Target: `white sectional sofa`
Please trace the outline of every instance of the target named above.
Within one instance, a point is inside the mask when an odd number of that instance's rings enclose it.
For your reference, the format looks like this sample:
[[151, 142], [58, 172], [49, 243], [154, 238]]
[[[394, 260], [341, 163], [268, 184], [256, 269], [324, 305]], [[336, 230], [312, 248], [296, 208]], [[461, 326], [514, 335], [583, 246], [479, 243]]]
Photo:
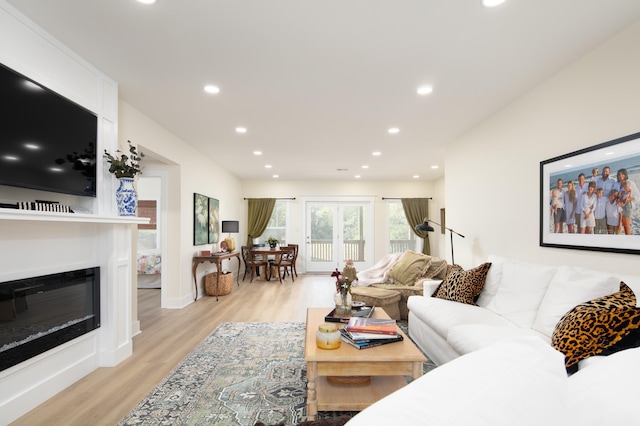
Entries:
[[549, 344], [556, 324], [564, 314], [577, 305], [599, 297], [617, 292], [621, 279], [611, 274], [575, 267], [534, 264], [497, 256], [489, 256], [486, 262], [492, 262], [476, 306], [428, 296], [436, 289], [424, 289], [425, 296], [413, 296], [408, 299], [410, 336], [436, 365], [441, 365], [460, 356], [501, 340], [518, 336], [537, 336]]
[[[636, 389], [640, 379], [640, 348], [624, 349], [607, 356], [593, 356], [580, 362], [580, 369], [572, 375], [567, 374], [564, 353], [557, 351], [551, 343], [556, 323], [565, 324], [576, 306], [590, 305], [592, 300], [608, 295], [607, 300], [628, 291], [619, 291], [621, 279], [610, 274], [581, 268], [533, 264], [491, 255], [487, 261], [492, 263], [482, 290], [475, 306], [429, 296], [438, 285], [424, 291], [425, 296], [412, 296], [408, 298], [410, 336], [439, 367], [362, 411], [346, 424], [352, 426], [401, 424], [406, 425], [452, 426], [573, 425], [589, 426], [640, 425], [640, 416], [636, 408]], [[640, 295], [640, 277], [625, 277], [624, 281], [636, 295]], [[637, 315], [638, 297], [634, 304], [624, 307]]]
[[460, 357], [439, 367], [367, 408], [347, 422], [347, 426], [393, 425], [412, 426], [417, 425], [440, 426], [566, 426], [570, 425], [591, 426], [615, 426], [640, 425], [640, 415], [637, 410], [637, 384], [640, 380], [640, 348], [628, 349], [608, 356], [568, 377], [564, 366], [563, 355], [539, 338], [530, 336], [507, 339]]

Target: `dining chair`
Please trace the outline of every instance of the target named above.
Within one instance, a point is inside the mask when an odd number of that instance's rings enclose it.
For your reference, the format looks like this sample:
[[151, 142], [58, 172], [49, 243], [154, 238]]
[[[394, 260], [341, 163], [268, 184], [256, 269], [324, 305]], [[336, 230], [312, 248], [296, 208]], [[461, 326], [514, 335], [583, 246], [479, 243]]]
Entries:
[[246, 276], [249, 271], [251, 267], [250, 255], [250, 251], [251, 247], [246, 245], [242, 246], [241, 247], [241, 253], [244, 264], [244, 270], [243, 281], [245, 280]]
[[282, 278], [286, 276], [289, 271], [293, 282], [294, 280], [293, 263], [295, 252], [295, 248], [288, 246], [283, 246], [279, 248], [281, 252], [279, 256], [273, 264], [276, 268], [278, 273], [278, 277], [281, 283], [282, 282]]
[[294, 247], [295, 251], [294, 252], [293, 259], [292, 263], [293, 263], [292, 267], [296, 277], [298, 276], [296, 266], [297, 259], [298, 257], [299, 245], [297, 244], [288, 244], [289, 247]]
[[263, 254], [252, 249], [249, 249], [249, 259], [251, 266], [251, 277], [250, 282], [252, 282], [254, 277], [259, 274], [259, 268], [264, 268], [266, 277], [267, 270], [269, 263], [266, 257], [262, 255]]

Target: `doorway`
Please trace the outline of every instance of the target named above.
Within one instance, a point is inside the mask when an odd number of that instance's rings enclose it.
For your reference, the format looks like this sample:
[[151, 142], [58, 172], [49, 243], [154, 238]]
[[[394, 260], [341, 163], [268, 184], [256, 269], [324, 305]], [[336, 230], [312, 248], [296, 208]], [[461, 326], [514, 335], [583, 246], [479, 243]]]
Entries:
[[309, 199], [305, 201], [305, 228], [306, 272], [329, 272], [337, 268], [341, 271], [346, 260], [351, 258], [358, 270], [368, 269], [372, 265], [373, 249], [373, 200], [368, 197], [356, 197], [339, 199]]

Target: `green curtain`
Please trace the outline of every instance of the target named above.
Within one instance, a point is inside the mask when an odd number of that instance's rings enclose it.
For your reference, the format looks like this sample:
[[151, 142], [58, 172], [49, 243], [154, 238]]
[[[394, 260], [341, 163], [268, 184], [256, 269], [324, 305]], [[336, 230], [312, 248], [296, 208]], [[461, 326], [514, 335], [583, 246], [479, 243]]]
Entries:
[[253, 238], [256, 238], [263, 234], [268, 225], [270, 219], [276, 202], [276, 198], [264, 198], [258, 199], [248, 198], [248, 234], [247, 245], [251, 246], [253, 243]]
[[430, 255], [429, 235], [428, 231], [418, 231], [414, 228], [419, 224], [423, 223], [424, 219], [428, 218], [428, 198], [402, 198], [401, 200], [406, 218], [409, 225], [412, 230], [416, 235], [424, 240], [422, 251], [425, 254]]

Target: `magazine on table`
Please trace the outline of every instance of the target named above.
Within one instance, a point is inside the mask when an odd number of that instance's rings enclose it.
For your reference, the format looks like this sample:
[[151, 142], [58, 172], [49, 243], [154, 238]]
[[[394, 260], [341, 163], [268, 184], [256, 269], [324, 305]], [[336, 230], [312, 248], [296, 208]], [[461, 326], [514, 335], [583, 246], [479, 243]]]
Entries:
[[369, 339], [355, 340], [351, 338], [349, 332], [342, 328], [341, 333], [341, 339], [345, 342], [358, 349], [365, 349], [392, 343], [403, 341], [403, 337], [401, 334], [397, 334], [394, 336], [388, 336], [382, 339], [378, 338], [374, 339]]
[[344, 332], [348, 333], [349, 337], [356, 341], [367, 340], [373, 340], [388, 339], [396, 336], [397, 334], [390, 335], [392, 334], [369, 333], [365, 333], [346, 330]]
[[351, 317], [347, 324], [346, 329], [351, 332], [356, 332], [377, 334], [396, 335], [397, 331], [396, 320], [392, 319], [367, 318], [355, 317]]

